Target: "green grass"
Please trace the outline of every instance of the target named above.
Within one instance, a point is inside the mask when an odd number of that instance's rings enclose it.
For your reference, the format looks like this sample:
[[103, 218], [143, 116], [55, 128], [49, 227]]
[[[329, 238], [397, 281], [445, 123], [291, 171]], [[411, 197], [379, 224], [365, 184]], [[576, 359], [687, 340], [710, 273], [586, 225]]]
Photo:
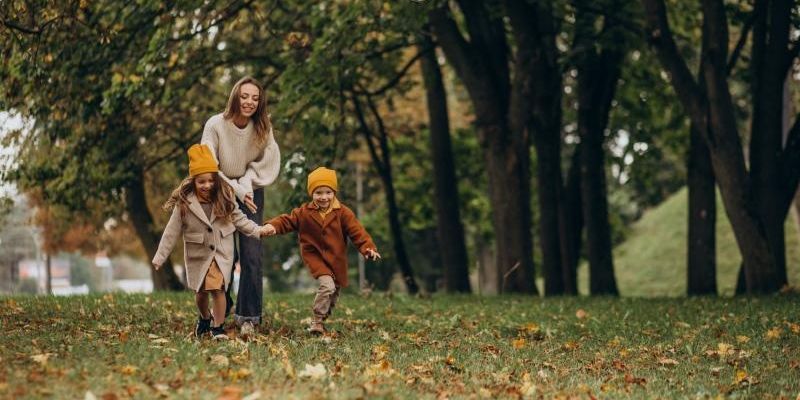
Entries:
[[[686, 253], [688, 232], [687, 223], [687, 190], [684, 188], [656, 207], [646, 212], [642, 218], [634, 224], [627, 240], [615, 248], [614, 253], [615, 274], [620, 292], [624, 296], [663, 297], [685, 296], [686, 290]], [[741, 259], [730, 224], [725, 214], [721, 199], [718, 194], [717, 203], [717, 282], [718, 292], [722, 295], [729, 296], [733, 294]], [[796, 286], [800, 285], [800, 244], [794, 219], [791, 215], [786, 223], [787, 272], [790, 285]], [[582, 293], [588, 293], [588, 269], [585, 262], [579, 270]]]
[[[800, 322], [797, 311], [798, 297], [657, 299], [486, 297], [437, 296], [422, 299], [403, 295], [344, 296], [329, 326], [335, 334], [322, 338], [309, 337], [304, 330], [312, 299], [310, 294], [268, 295], [264, 307], [273, 324], [272, 332], [247, 341], [217, 342], [190, 338], [195, 318], [192, 294], [186, 293], [55, 297], [1, 297], [0, 307], [0, 398], [88, 398], [87, 391], [97, 398], [288, 398], [434, 398], [446, 395], [453, 398], [576, 397], [622, 398], [775, 397], [794, 398], [800, 393]], [[325, 371], [317, 377], [302, 377], [304, 369], [320, 363]]]

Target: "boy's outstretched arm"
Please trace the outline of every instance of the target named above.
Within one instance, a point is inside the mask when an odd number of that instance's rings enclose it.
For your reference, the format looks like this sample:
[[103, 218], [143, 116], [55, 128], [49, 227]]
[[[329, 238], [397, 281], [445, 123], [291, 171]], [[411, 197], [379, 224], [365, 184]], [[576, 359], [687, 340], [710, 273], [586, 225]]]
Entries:
[[380, 258], [377, 248], [372, 239], [365, 229], [357, 219], [354, 213], [348, 207], [342, 207], [342, 223], [347, 235], [362, 255], [369, 260], [376, 260]]
[[283, 214], [271, 219], [265, 220], [262, 229], [266, 228], [270, 226], [274, 232], [267, 235], [282, 234], [292, 232], [297, 230], [299, 226], [300, 214], [301, 208], [294, 208], [290, 214]]

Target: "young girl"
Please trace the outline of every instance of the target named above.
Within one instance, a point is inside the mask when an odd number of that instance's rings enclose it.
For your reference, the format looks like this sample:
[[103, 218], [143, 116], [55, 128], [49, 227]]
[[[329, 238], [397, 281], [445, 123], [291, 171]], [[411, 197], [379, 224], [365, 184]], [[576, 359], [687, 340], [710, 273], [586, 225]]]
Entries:
[[308, 194], [312, 197], [312, 201], [292, 210], [291, 214], [284, 214], [269, 220], [264, 226], [266, 235], [282, 234], [297, 231], [303, 261], [319, 284], [313, 306], [313, 316], [309, 332], [316, 335], [325, 333], [323, 322], [329, 317], [338, 299], [340, 288], [348, 285], [346, 249], [348, 237], [366, 259], [377, 260], [380, 256], [370, 236], [358, 221], [354, 213], [335, 197], [338, 186], [335, 170], [320, 167], [309, 174], [307, 185]]
[[[238, 209], [232, 188], [219, 177], [217, 163], [207, 146], [194, 144], [188, 151], [189, 161], [189, 175], [173, 192], [162, 208], [173, 211], [151, 264], [158, 270], [170, 254], [179, 235], [183, 235], [185, 267], [188, 287], [196, 292], [196, 303], [200, 315], [195, 330], [195, 336], [200, 337], [210, 332], [215, 339], [228, 339], [223, 328], [226, 302], [225, 291], [229, 284], [233, 265], [234, 231], [238, 230], [251, 237], [260, 237], [265, 230], [250, 220]], [[208, 295], [212, 297], [213, 311], [209, 311]]]

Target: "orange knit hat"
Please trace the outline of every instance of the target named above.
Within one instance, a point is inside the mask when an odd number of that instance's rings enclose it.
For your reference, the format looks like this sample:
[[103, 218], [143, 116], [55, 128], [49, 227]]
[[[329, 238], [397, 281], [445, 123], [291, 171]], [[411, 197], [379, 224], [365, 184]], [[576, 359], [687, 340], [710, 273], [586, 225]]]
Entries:
[[338, 192], [338, 184], [335, 170], [332, 170], [324, 167], [320, 167], [312, 171], [308, 176], [307, 189], [310, 196], [317, 187], [324, 186], [330, 187], [334, 192]]
[[218, 172], [218, 168], [217, 163], [209, 148], [204, 144], [193, 144], [187, 152], [189, 159], [189, 176], [194, 177], [203, 173], [214, 172]]

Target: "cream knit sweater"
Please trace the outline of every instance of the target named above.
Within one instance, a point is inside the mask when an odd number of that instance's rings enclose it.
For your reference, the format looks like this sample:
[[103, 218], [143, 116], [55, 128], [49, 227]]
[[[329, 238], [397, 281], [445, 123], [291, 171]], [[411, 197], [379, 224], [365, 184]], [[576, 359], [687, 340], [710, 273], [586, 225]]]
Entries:
[[280, 152], [272, 131], [270, 131], [265, 145], [259, 146], [253, 142], [255, 134], [254, 124], [251, 120], [246, 127], [241, 129], [236, 126], [232, 120], [225, 120], [222, 114], [213, 115], [206, 123], [200, 143], [208, 146], [218, 161], [220, 176], [232, 186], [237, 197], [241, 200], [255, 189], [267, 186], [276, 179], [280, 170]]

